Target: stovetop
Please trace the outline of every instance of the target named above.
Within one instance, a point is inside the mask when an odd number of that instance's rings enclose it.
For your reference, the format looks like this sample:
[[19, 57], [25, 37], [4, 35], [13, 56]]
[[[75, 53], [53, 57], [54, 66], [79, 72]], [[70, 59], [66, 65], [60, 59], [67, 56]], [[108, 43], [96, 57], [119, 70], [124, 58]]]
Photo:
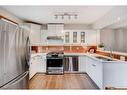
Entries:
[[64, 53], [62, 52], [49, 52], [48, 54], [47, 52], [47, 56], [46, 54], [47, 58], [53, 57], [51, 58], [57, 58], [65, 56], [64, 55]]

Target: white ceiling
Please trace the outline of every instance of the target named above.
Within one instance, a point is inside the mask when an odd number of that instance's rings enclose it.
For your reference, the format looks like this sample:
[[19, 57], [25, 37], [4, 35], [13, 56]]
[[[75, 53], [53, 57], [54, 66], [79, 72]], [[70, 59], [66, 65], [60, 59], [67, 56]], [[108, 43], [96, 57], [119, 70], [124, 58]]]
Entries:
[[[111, 6], [2, 6], [2, 8], [10, 12], [20, 18], [24, 20], [33, 21], [33, 22], [42, 23], [57, 23], [74, 24], [92, 24], [100, 18], [102, 17], [110, 11], [113, 7]], [[59, 13], [60, 12], [74, 12], [78, 13], [78, 19], [72, 19], [70, 20], [66, 19], [62, 20], [58, 19], [55, 19], [54, 16], [55, 13]]]

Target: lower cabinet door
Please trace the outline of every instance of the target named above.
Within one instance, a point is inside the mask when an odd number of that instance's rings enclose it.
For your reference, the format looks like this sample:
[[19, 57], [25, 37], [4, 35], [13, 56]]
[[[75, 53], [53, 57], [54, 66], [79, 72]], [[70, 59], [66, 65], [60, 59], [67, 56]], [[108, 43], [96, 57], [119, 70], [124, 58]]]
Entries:
[[29, 71], [30, 71], [29, 75], [29, 79], [31, 79], [36, 73], [36, 64], [37, 66], [36, 62], [36, 58], [31, 58], [30, 61], [30, 66]]
[[86, 72], [86, 56], [79, 56], [79, 63], [78, 68], [79, 66], [79, 72]]
[[93, 77], [92, 78], [93, 80], [97, 85], [101, 90], [103, 87], [103, 83], [102, 85], [103, 81], [103, 74], [102, 63], [98, 61], [94, 60], [92, 66], [94, 71], [93, 73]]
[[95, 83], [101, 90], [103, 87], [103, 70], [102, 67], [103, 69], [102, 65], [103, 66], [101, 62], [88, 57], [86, 57], [86, 72]]
[[91, 59], [88, 57], [86, 57], [86, 72], [90, 77], [92, 79], [94, 74], [94, 70], [92, 66], [92, 62], [93, 63]]

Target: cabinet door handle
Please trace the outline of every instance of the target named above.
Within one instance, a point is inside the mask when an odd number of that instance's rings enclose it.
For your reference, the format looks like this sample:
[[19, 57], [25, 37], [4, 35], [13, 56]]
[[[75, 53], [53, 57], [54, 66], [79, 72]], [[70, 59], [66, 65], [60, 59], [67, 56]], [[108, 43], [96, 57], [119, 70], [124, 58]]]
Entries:
[[97, 65], [93, 64], [91, 65], [95, 67]]

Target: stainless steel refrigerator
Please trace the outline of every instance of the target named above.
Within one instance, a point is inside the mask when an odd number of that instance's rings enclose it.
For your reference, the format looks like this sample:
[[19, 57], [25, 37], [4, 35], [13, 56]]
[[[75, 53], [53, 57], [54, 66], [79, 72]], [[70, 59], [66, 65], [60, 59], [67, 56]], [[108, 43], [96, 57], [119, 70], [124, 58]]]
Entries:
[[29, 58], [30, 52], [29, 39], [28, 35], [24, 29], [20, 27], [18, 26], [20, 25], [15, 25], [11, 23], [7, 22], [3, 20], [0, 20], [0, 89], [26, 89], [28, 88], [29, 72]]

